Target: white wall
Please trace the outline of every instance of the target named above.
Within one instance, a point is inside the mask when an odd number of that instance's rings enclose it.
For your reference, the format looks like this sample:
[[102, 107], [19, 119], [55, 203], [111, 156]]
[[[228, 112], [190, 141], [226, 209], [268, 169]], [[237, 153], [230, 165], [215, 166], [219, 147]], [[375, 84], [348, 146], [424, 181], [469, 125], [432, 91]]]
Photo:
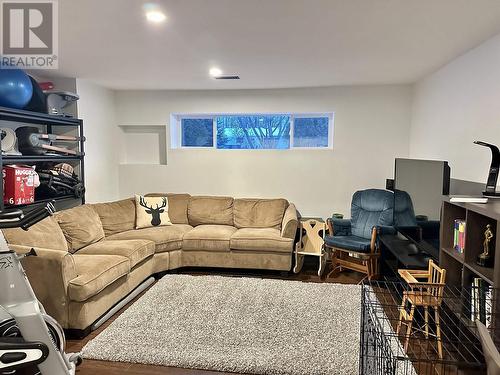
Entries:
[[[341, 87], [272, 90], [210, 91], [118, 91], [115, 96], [117, 125], [130, 127], [167, 125], [172, 113], [183, 113], [308, 112], [335, 112], [334, 150], [201, 150], [167, 149], [167, 165], [143, 165], [121, 164], [119, 176], [120, 196], [125, 197], [133, 194], [153, 191], [224, 195], [243, 197], [284, 197], [295, 203], [302, 215], [317, 215], [326, 217], [333, 212], [349, 213], [351, 195], [355, 190], [369, 187], [384, 188], [386, 178], [392, 177], [395, 157], [408, 157], [412, 88], [408, 85], [393, 86]], [[138, 141], [138, 146], [149, 152], [148, 145]]]
[[[490, 160], [490, 150], [471, 144], [477, 139], [500, 145], [500, 34], [460, 57], [414, 85], [333, 87], [274, 90], [210, 91], [110, 91], [83, 80], [76, 81], [81, 98], [78, 104], [80, 117], [84, 118], [87, 137], [87, 196], [89, 201], [104, 201], [151, 191], [180, 192], [239, 196], [272, 197], [283, 196], [296, 203], [303, 215], [330, 215], [333, 211], [348, 214], [351, 194], [358, 189], [369, 187], [384, 187], [385, 178], [393, 176], [394, 157], [405, 157], [449, 160], [453, 178], [485, 182]], [[335, 112], [334, 150], [196, 150], [167, 149], [166, 165], [158, 138], [165, 136], [156, 130], [168, 125], [171, 113], [206, 113], [287, 112]]]
[[473, 144], [474, 139], [500, 145], [500, 35], [498, 35], [451, 62], [436, 72], [417, 83], [415, 88], [410, 139], [410, 158], [427, 158], [449, 160], [453, 178], [485, 183], [492, 155], [488, 149]]
[[118, 176], [122, 144], [121, 139], [121, 132], [116, 124], [114, 92], [83, 79], [76, 79], [76, 87], [80, 98], [77, 103], [78, 109], [78, 116], [84, 121], [84, 132], [86, 137], [85, 148], [85, 167], [86, 199], [89, 203], [115, 200], [119, 197]]

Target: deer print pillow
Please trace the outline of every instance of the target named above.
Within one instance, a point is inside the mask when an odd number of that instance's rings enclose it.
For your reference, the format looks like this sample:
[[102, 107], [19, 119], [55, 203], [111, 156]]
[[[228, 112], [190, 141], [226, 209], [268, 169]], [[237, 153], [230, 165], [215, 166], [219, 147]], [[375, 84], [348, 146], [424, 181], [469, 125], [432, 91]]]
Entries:
[[136, 195], [136, 229], [155, 226], [172, 225], [168, 213], [168, 201], [167, 197], [147, 197]]

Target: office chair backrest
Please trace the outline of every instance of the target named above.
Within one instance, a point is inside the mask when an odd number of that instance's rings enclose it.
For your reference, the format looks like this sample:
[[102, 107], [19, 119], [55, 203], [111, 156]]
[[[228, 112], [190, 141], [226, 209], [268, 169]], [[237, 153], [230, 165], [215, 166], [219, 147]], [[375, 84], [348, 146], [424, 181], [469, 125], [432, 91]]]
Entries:
[[500, 355], [486, 327], [480, 321], [476, 320], [477, 327], [483, 350], [483, 353], [487, 367], [487, 375], [500, 375]]
[[393, 193], [387, 190], [373, 189], [368, 189], [355, 192], [352, 199], [351, 208], [351, 231], [353, 235], [367, 239], [371, 239], [372, 229], [375, 226], [393, 226], [393, 208], [394, 202]]

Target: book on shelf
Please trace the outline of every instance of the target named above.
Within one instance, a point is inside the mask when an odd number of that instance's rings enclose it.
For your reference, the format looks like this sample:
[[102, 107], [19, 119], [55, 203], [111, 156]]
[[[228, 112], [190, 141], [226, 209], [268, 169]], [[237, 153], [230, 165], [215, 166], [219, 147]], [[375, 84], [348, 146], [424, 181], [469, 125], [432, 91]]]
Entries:
[[479, 196], [465, 195], [457, 195], [453, 196], [450, 196], [450, 202], [455, 203], [483, 203], [483, 204], [488, 202], [488, 198], [483, 196], [477, 195]]
[[454, 235], [453, 239], [454, 239], [453, 247], [458, 253], [463, 254], [465, 247], [465, 232], [466, 224], [465, 220], [461, 219], [457, 219], [455, 220], [454, 221]]
[[492, 317], [492, 286], [485, 281], [481, 278], [472, 278], [470, 299], [471, 309], [471, 313], [470, 317], [472, 321], [478, 320], [482, 322], [488, 329], [491, 325]]

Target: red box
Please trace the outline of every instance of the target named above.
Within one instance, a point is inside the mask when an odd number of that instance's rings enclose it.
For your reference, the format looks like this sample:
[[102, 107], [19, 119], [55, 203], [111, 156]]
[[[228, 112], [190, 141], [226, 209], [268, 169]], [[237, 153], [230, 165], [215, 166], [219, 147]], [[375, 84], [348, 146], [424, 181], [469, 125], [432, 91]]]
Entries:
[[29, 204], [34, 202], [34, 177], [35, 173], [34, 169], [28, 166], [12, 165], [7, 165], [3, 167], [3, 173], [4, 195], [3, 200], [5, 204], [20, 205]]

